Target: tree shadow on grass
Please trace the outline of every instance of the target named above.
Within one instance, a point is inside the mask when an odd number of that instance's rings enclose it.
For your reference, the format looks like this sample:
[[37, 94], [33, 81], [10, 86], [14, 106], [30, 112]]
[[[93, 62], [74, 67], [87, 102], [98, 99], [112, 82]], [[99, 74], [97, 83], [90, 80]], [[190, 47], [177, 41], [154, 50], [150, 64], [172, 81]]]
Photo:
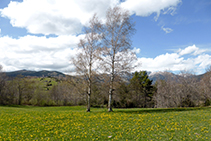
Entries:
[[117, 109], [113, 111], [116, 113], [121, 113], [119, 112], [123, 113], [134, 114], [151, 113], [159, 113], [174, 112], [189, 111], [191, 111], [211, 109], [211, 107], [197, 107], [191, 108], [193, 107], [189, 107], [187, 108], [161, 108], [163, 109], [159, 108], [139, 108], [135, 109], [137, 108], [127, 109]]
[[21, 108], [33, 108], [35, 106], [27, 105], [0, 105], [2, 107], [8, 107]]

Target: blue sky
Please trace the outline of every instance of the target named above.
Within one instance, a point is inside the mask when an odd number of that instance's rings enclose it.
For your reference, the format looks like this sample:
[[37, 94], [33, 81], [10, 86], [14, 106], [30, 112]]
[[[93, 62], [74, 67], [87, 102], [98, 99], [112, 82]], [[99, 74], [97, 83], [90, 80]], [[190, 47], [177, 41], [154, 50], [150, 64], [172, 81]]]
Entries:
[[[151, 16], [147, 17], [141, 17], [133, 16], [136, 22], [136, 26], [137, 32], [134, 38], [134, 46], [140, 46], [143, 52], [145, 57], [154, 57], [163, 53], [165, 53], [172, 49], [178, 49], [178, 47], [183, 48], [195, 44], [203, 48], [210, 47], [211, 43], [210, 37], [211, 33], [211, 1], [207, 0], [183, 0], [178, 6], [173, 16], [169, 14], [161, 15], [160, 16], [157, 21], [152, 20], [156, 14], [152, 14]], [[162, 30], [162, 26], [165, 27], [170, 28], [173, 30], [171, 33], [167, 33]], [[157, 50], [149, 53], [149, 49]]]
[[136, 22], [136, 33], [132, 38], [134, 50], [137, 54], [136, 64], [141, 64], [135, 70], [145, 70], [155, 72], [160, 71], [171, 70], [178, 73], [181, 70], [187, 70], [192, 71], [198, 74], [204, 73], [207, 66], [211, 64], [211, 0], [127, 0], [123, 1], [115, 0], [64, 0], [0, 0], [0, 63], [3, 67], [5, 71], [11, 71], [23, 69], [32, 70], [55, 70], [65, 72], [70, 72], [73, 68], [69, 60], [77, 53], [77, 44], [79, 40], [84, 35], [81, 31], [82, 27], [87, 25], [87, 21], [91, 18], [94, 13], [97, 13], [100, 19], [104, 19], [107, 7], [118, 5], [130, 11], [133, 21]]

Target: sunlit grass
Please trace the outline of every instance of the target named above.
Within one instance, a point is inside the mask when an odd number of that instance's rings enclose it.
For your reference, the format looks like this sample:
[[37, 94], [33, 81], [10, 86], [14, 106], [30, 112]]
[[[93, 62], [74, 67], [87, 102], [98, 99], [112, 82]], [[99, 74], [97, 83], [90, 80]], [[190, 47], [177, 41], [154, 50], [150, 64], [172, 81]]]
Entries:
[[90, 113], [85, 112], [86, 107], [74, 107], [0, 107], [0, 140], [189, 140], [209, 140], [211, 137], [211, 108], [190, 108], [184, 109], [180, 108], [176, 109], [114, 109], [114, 112], [109, 113], [106, 109], [96, 108], [92, 108]]

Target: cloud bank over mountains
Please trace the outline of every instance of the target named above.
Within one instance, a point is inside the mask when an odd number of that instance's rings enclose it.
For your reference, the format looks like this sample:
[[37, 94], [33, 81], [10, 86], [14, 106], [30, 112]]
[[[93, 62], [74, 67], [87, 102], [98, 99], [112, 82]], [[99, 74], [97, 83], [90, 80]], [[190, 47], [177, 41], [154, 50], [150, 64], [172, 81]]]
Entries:
[[[193, 46], [189, 46], [183, 49], [179, 48], [176, 52], [170, 53], [162, 54], [154, 58], [149, 58], [141, 57], [143, 58], [138, 58], [138, 62], [141, 62], [142, 64], [143, 65], [135, 69], [140, 70], [141, 70], [145, 69], [153, 72], [158, 71], [158, 68], [161, 71], [171, 70], [172, 71], [191, 70], [195, 72], [196, 73], [203, 73], [203, 70], [209, 65], [211, 65], [211, 56], [205, 52], [210, 52], [210, 50], [201, 49], [195, 45], [191, 45]], [[188, 55], [190, 55], [190, 57], [185, 57]]]
[[38, 70], [46, 70], [44, 69], [51, 70], [67, 71], [71, 69], [72, 69], [69, 63], [70, 57], [74, 56], [77, 52], [77, 51], [76, 47], [78, 42], [82, 35], [77, 37], [75, 36], [68, 35], [64, 35], [56, 37], [49, 37], [51, 38], [33, 36], [27, 35], [28, 36], [21, 37], [18, 39], [14, 39], [10, 37], [6, 36], [0, 38], [0, 42], [1, 46], [0, 51], [0, 62], [4, 67], [5, 71], [17, 70], [21, 69]]
[[[21, 2], [11, 1], [8, 6], [0, 10], [0, 16], [9, 19], [12, 27], [25, 28], [29, 34], [18, 38], [14, 38], [6, 35], [0, 35], [0, 62], [3, 66], [5, 71], [10, 71], [22, 69], [37, 70], [56, 70], [64, 72], [72, 71], [73, 67], [70, 63], [70, 58], [75, 56], [77, 52], [77, 44], [80, 38], [83, 37], [82, 32], [82, 28], [87, 25], [89, 19], [90, 19], [95, 12], [102, 21], [105, 17], [106, 9], [118, 5], [130, 11], [131, 15], [134, 14], [137, 16], [146, 17], [155, 14], [155, 22], [161, 14], [167, 14], [174, 15], [177, 7], [183, 2], [180, 0], [127, 0], [123, 2], [119, 0], [24, 0]], [[137, 63], [141, 63], [142, 65], [138, 66], [136, 70], [140, 70], [159, 71], [169, 69], [175, 71], [183, 69], [195, 69], [200, 70], [205, 68], [211, 60], [211, 56], [205, 53], [210, 50], [200, 49], [198, 46], [194, 45], [185, 48], [177, 50], [177, 52], [162, 54], [154, 58], [137, 58]], [[161, 27], [165, 32], [168, 33], [174, 31], [170, 28]], [[133, 50], [141, 55], [140, 49], [138, 47]], [[186, 58], [185, 55], [191, 55], [191, 58]], [[46, 35], [55, 35], [49, 37]]]

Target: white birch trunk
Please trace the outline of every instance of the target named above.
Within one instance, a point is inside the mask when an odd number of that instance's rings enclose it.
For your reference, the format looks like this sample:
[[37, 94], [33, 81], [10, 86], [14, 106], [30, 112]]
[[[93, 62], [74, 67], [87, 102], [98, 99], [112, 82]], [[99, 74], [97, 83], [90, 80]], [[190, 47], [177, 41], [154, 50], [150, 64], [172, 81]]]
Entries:
[[111, 104], [112, 100], [113, 91], [113, 87], [114, 75], [114, 55], [113, 57], [112, 66], [112, 70], [110, 83], [109, 92], [108, 106], [108, 111], [111, 112], [113, 111], [112, 108]]
[[92, 55], [90, 55], [90, 61], [89, 66], [88, 79], [88, 94], [87, 92], [88, 97], [86, 98], [88, 98], [87, 103], [87, 112], [90, 112], [90, 106], [91, 92], [91, 82], [92, 84], [91, 78], [92, 64], [91, 65], [92, 61]]

